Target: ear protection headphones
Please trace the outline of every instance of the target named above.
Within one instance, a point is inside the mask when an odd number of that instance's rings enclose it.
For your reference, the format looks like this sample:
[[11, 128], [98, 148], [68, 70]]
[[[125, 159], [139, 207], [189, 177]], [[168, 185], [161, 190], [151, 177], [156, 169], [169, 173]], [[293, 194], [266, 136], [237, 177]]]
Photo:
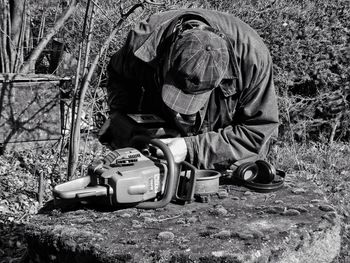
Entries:
[[275, 167], [269, 163], [263, 160], [259, 160], [255, 162], [248, 162], [241, 165], [237, 168], [234, 174], [234, 177], [239, 180], [242, 185], [252, 190], [259, 192], [270, 192], [275, 191], [283, 187], [284, 183], [285, 173], [284, 171], [275, 169]]

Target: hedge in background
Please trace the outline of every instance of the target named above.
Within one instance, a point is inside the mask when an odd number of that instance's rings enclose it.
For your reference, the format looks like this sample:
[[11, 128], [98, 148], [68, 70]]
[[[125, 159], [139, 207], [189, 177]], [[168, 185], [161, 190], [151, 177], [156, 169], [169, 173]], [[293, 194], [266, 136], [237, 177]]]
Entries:
[[275, 81], [279, 96], [279, 102], [281, 113], [281, 136], [287, 138], [295, 138], [303, 140], [311, 139], [331, 142], [336, 139], [349, 139], [350, 101], [350, 0], [340, 0], [330, 1], [326, 0], [270, 1], [255, 1], [243, 0], [241, 1], [210, 1], [211, 7], [233, 13], [256, 29], [269, 47], [274, 61]]

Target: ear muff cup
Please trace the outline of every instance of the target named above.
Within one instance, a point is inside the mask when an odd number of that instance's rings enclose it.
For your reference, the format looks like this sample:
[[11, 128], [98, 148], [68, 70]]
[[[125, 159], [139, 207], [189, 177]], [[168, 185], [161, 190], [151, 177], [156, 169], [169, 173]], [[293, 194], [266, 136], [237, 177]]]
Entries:
[[257, 178], [258, 172], [258, 166], [253, 162], [248, 162], [239, 166], [236, 171], [236, 177], [242, 181], [248, 182], [252, 181]]
[[268, 192], [275, 191], [283, 187], [284, 184], [285, 172], [280, 170], [276, 170], [274, 166], [267, 162], [262, 160], [257, 160], [259, 161], [245, 163], [239, 166], [236, 171], [235, 175], [241, 182], [244, 186], [255, 191], [260, 192]]
[[274, 166], [267, 162], [262, 160], [259, 160], [255, 162], [256, 165], [258, 170], [258, 174], [253, 182], [266, 184], [273, 182], [275, 180], [276, 174], [276, 170]]

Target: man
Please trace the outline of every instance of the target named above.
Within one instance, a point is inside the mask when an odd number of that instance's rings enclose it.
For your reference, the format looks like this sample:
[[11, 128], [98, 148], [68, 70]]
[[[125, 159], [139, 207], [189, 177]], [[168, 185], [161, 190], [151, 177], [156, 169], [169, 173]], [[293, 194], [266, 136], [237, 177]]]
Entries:
[[[112, 120], [115, 115], [140, 112], [156, 114], [181, 131], [181, 137], [161, 139], [170, 147], [176, 161], [186, 160], [199, 168], [208, 169], [221, 169], [248, 161], [253, 161], [266, 155], [270, 139], [277, 133], [278, 121], [278, 111], [273, 81], [271, 57], [267, 48], [256, 32], [245, 23], [229, 14], [216, 11], [200, 9], [186, 9], [155, 14], [139, 24], [130, 32], [123, 47], [112, 56], [109, 66], [108, 102], [110, 106]], [[110, 124], [113, 130], [113, 120]]]

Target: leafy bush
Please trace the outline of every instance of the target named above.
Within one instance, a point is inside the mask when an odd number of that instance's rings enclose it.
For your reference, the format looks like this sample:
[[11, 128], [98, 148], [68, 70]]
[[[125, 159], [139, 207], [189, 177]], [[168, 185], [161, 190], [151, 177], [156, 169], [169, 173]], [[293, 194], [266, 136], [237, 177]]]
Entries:
[[349, 139], [349, 121], [350, 115], [349, 111], [350, 93], [350, 49], [349, 44], [350, 16], [350, 2], [346, 0], [329, 1], [325, 0], [261, 1], [238, 0], [233, 3], [229, 1], [210, 1], [213, 7], [220, 10], [225, 10], [236, 15], [256, 29], [269, 48], [274, 62], [275, 82], [280, 98], [279, 102], [281, 114], [281, 136], [286, 139], [293, 138], [306, 140], [310, 139], [320, 141], [332, 141], [336, 139]]
[[[311, 139], [321, 139], [326, 136], [332, 140], [335, 135], [332, 130], [340, 137], [348, 138], [348, 134], [350, 77], [349, 67], [350, 49], [348, 45], [348, 35], [350, 22], [350, 6], [349, 1], [294, 1], [281, 4], [265, 14], [269, 21], [269, 26], [263, 28], [260, 32], [270, 48], [275, 64], [275, 80], [281, 99], [282, 124], [290, 129], [298, 138]], [[284, 107], [283, 101], [287, 101], [288, 107]]]

